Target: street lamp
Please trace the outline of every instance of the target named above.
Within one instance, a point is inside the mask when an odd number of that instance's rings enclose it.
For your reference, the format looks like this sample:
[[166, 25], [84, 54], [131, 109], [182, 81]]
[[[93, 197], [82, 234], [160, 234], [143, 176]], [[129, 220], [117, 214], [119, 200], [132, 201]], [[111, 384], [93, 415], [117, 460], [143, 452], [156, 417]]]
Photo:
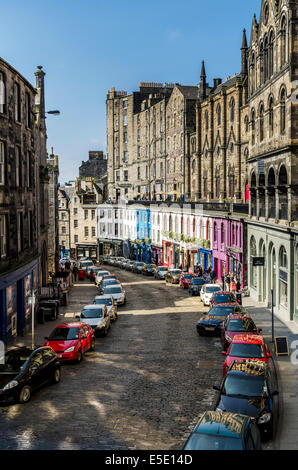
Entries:
[[32, 325], [32, 351], [34, 348], [34, 331], [35, 309], [35, 293], [33, 288], [32, 291], [31, 295], [28, 300], [29, 301], [29, 305], [31, 305], [31, 309]]

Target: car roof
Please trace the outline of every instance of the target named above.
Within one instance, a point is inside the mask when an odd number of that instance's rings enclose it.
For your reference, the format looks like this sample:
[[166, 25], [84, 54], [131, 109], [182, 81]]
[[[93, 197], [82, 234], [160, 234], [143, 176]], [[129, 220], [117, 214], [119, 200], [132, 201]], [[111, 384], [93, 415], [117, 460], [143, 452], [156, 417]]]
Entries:
[[102, 299], [106, 298], [113, 299], [113, 298], [111, 294], [104, 294], [102, 295], [97, 295], [93, 298], [96, 299]]
[[251, 333], [244, 333], [246, 334], [236, 335], [235, 335], [233, 339], [233, 343], [242, 343], [253, 344], [257, 344], [261, 345], [264, 344], [264, 341], [262, 336]]
[[242, 435], [250, 418], [247, 416], [236, 413], [231, 413], [225, 412], [225, 413], [214, 411], [205, 411], [199, 421], [193, 432], [203, 433], [228, 437], [232, 437], [235, 438], [238, 434], [238, 438]]
[[83, 310], [88, 308], [89, 309], [96, 309], [100, 307], [99, 305], [89, 304], [87, 306], [86, 304], [83, 308]]
[[225, 294], [224, 295], [230, 294], [232, 295], [234, 294], [230, 291], [219, 291], [215, 293], [214, 294], [214, 295], [218, 295], [223, 294], [221, 295]]
[[212, 308], [225, 307], [231, 307], [235, 308], [240, 304], [236, 304], [231, 302], [225, 302], [227, 303], [222, 302], [212, 306]]
[[60, 328], [69, 328], [78, 327], [82, 324], [78, 322], [65, 322], [61, 324], [56, 326], [55, 329]]
[[235, 375], [244, 374], [256, 376], [257, 375], [265, 375], [267, 370], [269, 369], [269, 367], [264, 361], [252, 360], [248, 360], [233, 361], [229, 368], [228, 373], [229, 374]]
[[228, 320], [233, 319], [237, 319], [250, 320], [254, 321], [252, 319], [249, 315], [245, 315], [238, 313], [233, 313], [235, 314], [231, 314], [228, 316]]

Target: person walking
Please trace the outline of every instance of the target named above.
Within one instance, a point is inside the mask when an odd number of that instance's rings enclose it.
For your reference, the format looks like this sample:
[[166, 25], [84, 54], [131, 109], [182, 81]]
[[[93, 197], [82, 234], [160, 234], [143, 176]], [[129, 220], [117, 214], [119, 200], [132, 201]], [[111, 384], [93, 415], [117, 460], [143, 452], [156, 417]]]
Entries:
[[236, 283], [234, 277], [231, 279], [231, 290], [235, 295], [236, 291]]
[[239, 279], [237, 279], [236, 286], [236, 291], [239, 292], [241, 288], [241, 284]]
[[230, 284], [231, 282], [230, 273], [227, 275], [226, 276], [225, 283], [226, 281], [228, 291], [230, 291]]
[[73, 273], [74, 281], [77, 281], [78, 279], [78, 269], [76, 265], [74, 265], [72, 272]]

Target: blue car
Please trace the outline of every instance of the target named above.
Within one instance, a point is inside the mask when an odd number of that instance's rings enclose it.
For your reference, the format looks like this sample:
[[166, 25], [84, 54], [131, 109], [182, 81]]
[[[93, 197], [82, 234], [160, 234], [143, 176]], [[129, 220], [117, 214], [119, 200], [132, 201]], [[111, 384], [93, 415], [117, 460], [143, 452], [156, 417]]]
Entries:
[[184, 450], [261, 450], [261, 438], [259, 430], [254, 419], [248, 416], [234, 413], [229, 413], [213, 411], [206, 411], [202, 416], [195, 427], [187, 441], [183, 449]]

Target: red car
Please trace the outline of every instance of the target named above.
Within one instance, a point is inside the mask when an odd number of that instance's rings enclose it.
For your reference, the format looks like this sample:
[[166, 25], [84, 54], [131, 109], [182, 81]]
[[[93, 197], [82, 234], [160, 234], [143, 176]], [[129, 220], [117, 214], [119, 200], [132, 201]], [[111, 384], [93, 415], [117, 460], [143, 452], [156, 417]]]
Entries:
[[238, 336], [243, 335], [247, 333], [253, 333], [258, 334], [263, 330], [256, 327], [255, 323], [253, 322], [252, 318], [247, 315], [239, 314], [230, 314], [225, 320], [222, 326], [221, 331], [221, 339], [224, 350], [227, 350], [236, 335]]
[[89, 350], [93, 351], [95, 348], [95, 337], [93, 329], [85, 322], [76, 322], [72, 323], [64, 323], [56, 327], [49, 336], [45, 338], [47, 340], [43, 346], [50, 346], [55, 351], [58, 356], [60, 361], [66, 361], [75, 360], [78, 362], [82, 361], [83, 354]]
[[186, 289], [188, 288], [191, 281], [195, 276], [192, 274], [186, 273], [182, 273], [181, 277], [180, 275], [180, 280], [179, 282], [180, 286], [185, 288]]
[[232, 292], [226, 291], [218, 291], [213, 294], [210, 302], [212, 306], [215, 305], [217, 305], [225, 303], [237, 303], [237, 300], [235, 296]]
[[269, 360], [272, 356], [269, 351], [268, 346], [264, 342], [263, 337], [259, 335], [251, 333], [247, 333], [243, 335], [238, 335], [234, 336], [233, 340], [229, 347], [227, 352], [222, 350], [222, 354], [226, 356], [226, 358], [223, 367], [223, 375], [224, 377], [228, 369], [232, 362], [246, 359], [262, 361], [269, 365]]

